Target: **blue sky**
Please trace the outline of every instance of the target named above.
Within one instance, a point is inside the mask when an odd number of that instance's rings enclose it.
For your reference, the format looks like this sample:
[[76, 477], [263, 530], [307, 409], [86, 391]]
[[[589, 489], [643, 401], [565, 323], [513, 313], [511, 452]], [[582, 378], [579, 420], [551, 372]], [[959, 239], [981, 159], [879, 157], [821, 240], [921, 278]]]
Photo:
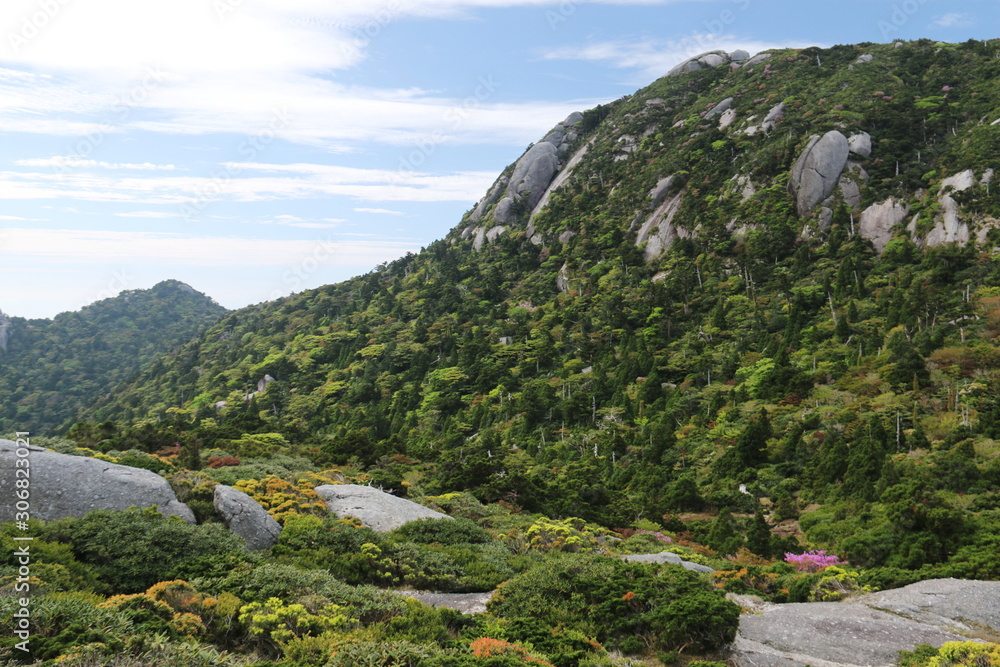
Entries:
[[567, 114], [632, 93], [687, 58], [715, 48], [748, 50], [928, 38], [946, 41], [1000, 38], [1000, 0], [381, 0], [4, 0], [0, 13], [0, 309], [11, 315], [46, 318], [128, 289], [147, 288], [168, 277], [182, 280], [232, 309], [355, 276], [442, 237], [484, 193], [500, 171]]

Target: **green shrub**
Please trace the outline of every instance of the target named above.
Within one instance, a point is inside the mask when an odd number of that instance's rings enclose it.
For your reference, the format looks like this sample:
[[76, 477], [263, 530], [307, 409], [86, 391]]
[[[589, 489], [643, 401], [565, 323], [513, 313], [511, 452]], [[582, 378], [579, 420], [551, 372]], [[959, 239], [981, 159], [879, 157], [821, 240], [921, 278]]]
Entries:
[[628, 650], [639, 649], [632, 639], [645, 636], [656, 648], [668, 650], [686, 645], [707, 650], [722, 646], [734, 638], [740, 609], [696, 574], [675, 565], [657, 566], [594, 556], [554, 558], [500, 586], [490, 605], [490, 610], [499, 617], [509, 619], [535, 617], [550, 626], [565, 625], [610, 646]]
[[[132, 629], [132, 623], [126, 615], [117, 611], [96, 606], [93, 601], [74, 594], [54, 594], [32, 596], [30, 627], [30, 654], [11, 649], [20, 639], [7, 631], [0, 639], [0, 656], [4, 650], [9, 650], [14, 659], [30, 664], [34, 660], [51, 660], [67, 652], [74, 647], [94, 643], [102, 643], [110, 650], [122, 650]], [[15, 597], [0, 596], [0, 623], [5, 628], [14, 628], [13, 615], [20, 608]]]
[[81, 519], [61, 521], [43, 531], [65, 537], [70, 544], [77, 559], [88, 565], [111, 593], [138, 593], [163, 580], [188, 579], [192, 576], [226, 572], [236, 564], [252, 559], [243, 541], [218, 523], [201, 526], [188, 524], [175, 517], [166, 518], [153, 508], [139, 509], [133, 508], [122, 512], [103, 510], [91, 512]]
[[427, 519], [408, 523], [388, 534], [401, 542], [409, 541], [424, 544], [431, 544], [436, 543], [444, 545], [471, 544], [486, 544], [492, 541], [490, 534], [471, 520], [464, 518], [452, 519]]
[[215, 593], [227, 591], [247, 602], [265, 602], [272, 597], [288, 602], [304, 602], [306, 598], [314, 598], [310, 605], [315, 607], [327, 604], [334, 604], [344, 607], [348, 616], [359, 620], [364, 624], [384, 621], [402, 612], [405, 607], [404, 600], [396, 594], [370, 586], [350, 586], [321, 570], [306, 571], [287, 564], [267, 563], [255, 566], [247, 563], [238, 566], [224, 576], [211, 579], [198, 579], [190, 581], [199, 591]]

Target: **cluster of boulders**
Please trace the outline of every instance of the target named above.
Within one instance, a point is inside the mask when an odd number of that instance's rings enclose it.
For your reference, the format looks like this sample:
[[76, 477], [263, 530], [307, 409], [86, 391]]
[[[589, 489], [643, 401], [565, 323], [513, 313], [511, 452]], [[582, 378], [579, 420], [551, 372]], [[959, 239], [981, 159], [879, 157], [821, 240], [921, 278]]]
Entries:
[[[17, 458], [27, 458], [30, 474], [29, 514], [32, 519], [49, 520], [83, 516], [94, 510], [125, 510], [131, 507], [155, 507], [164, 516], [176, 516], [189, 523], [196, 523], [195, 515], [187, 505], [179, 501], [166, 479], [150, 471], [93, 458], [59, 453], [32, 445], [19, 446], [13, 441], [0, 439], [0, 470], [15, 471]], [[367, 486], [344, 484], [319, 486], [316, 490], [326, 503], [329, 511], [340, 517], [353, 516], [376, 531], [388, 532], [414, 520], [433, 518], [453, 518], [418, 504]], [[277, 543], [282, 528], [258, 502], [248, 495], [232, 487], [219, 484], [214, 487], [214, 508], [218, 516], [232, 532], [240, 536], [251, 550], [265, 550]], [[0, 478], [0, 522], [14, 522], [19, 511], [14, 474], [2, 474]]]
[[526, 153], [517, 161], [511, 174], [500, 178], [469, 216], [469, 221], [476, 222], [483, 218], [492, 207], [492, 219], [497, 223], [496, 227], [472, 225], [465, 230], [464, 237], [475, 235], [474, 244], [478, 250], [485, 240], [492, 240], [506, 229], [502, 226], [516, 222], [524, 213], [532, 211], [542, 199], [562, 167], [562, 160], [568, 153], [571, 145], [578, 137], [576, 127], [583, 119], [583, 113], [574, 112], [548, 132], [544, 138], [530, 147]]
[[[901, 589], [863, 595], [838, 603], [771, 604], [744, 595], [735, 598], [749, 612], [742, 616], [736, 640], [731, 647], [730, 661], [737, 666], [770, 667], [793, 667], [809, 665], [893, 665], [901, 650], [911, 650], [920, 642], [937, 646], [945, 642], [996, 636], [1000, 631], [1000, 583], [946, 579], [920, 582]], [[30, 513], [35, 518], [49, 520], [81, 516], [95, 509], [123, 510], [133, 506], [155, 506], [163, 514], [194, 523], [194, 514], [178, 500], [166, 480], [155, 473], [91, 458], [66, 455], [29, 445], [20, 447], [10, 440], [0, 440], [0, 470], [17, 470], [16, 459], [28, 458], [30, 471]], [[355, 517], [374, 530], [386, 533], [414, 520], [452, 518], [420, 505], [367, 486], [347, 484], [316, 487], [329, 509], [339, 517]], [[282, 529], [253, 498], [229, 486], [215, 486], [214, 506], [221, 520], [253, 550], [263, 550], [275, 545]], [[412, 596], [428, 604], [453, 607], [468, 613], [482, 613], [491, 594], [456, 595], [410, 592]], [[0, 522], [14, 521], [17, 513], [14, 475], [0, 475]], [[635, 562], [674, 563], [693, 571], [711, 573], [712, 568], [682, 559], [675, 553], [625, 555], [623, 559]]]

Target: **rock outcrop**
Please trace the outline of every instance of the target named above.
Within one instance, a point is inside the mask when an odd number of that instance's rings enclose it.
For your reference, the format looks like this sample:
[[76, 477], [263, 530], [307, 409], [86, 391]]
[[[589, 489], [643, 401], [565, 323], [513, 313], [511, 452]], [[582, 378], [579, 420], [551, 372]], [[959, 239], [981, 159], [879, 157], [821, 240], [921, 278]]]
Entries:
[[217, 513], [229, 529], [244, 540], [249, 550], [256, 551], [269, 549], [276, 544], [281, 532], [281, 527], [264, 509], [260, 504], [247, 494], [228, 486], [219, 484], [215, 487], [213, 504]]
[[900, 589], [864, 595], [844, 602], [754, 605], [756, 613], [742, 616], [737, 637], [732, 647], [731, 661], [738, 666], [767, 667], [893, 665], [898, 661], [900, 650], [911, 650], [920, 642], [937, 646], [949, 641], [967, 641], [971, 638], [995, 636], [1000, 629], [1000, 582], [984, 582], [943, 579], [919, 582]]
[[582, 160], [591, 146], [593, 142], [588, 142], [580, 148], [579, 148], [548, 186], [544, 193], [535, 206], [531, 213], [531, 217], [537, 215], [545, 206], [548, 202], [552, 194], [568, 180], [574, 169]]
[[796, 199], [799, 214], [805, 216], [818, 204], [828, 198], [833, 193], [846, 166], [850, 152], [849, 141], [840, 131], [831, 131], [820, 137], [814, 135], [794, 166], [789, 183], [789, 190]]
[[493, 212], [493, 217], [496, 222], [506, 224], [515, 223], [517, 216], [515, 203], [524, 199], [523, 209], [529, 211], [534, 209], [560, 170], [560, 158], [569, 148], [570, 143], [576, 139], [577, 135], [573, 127], [583, 119], [582, 113], [574, 112], [554, 128], [540, 141], [532, 146], [516, 163], [513, 172], [504, 186], [500, 186], [500, 182], [494, 185], [489, 194], [477, 207], [471, 217], [476, 220], [483, 215], [492, 201], [499, 200]]
[[417, 591], [402, 591], [398, 594], [408, 597], [413, 598], [428, 606], [452, 609], [465, 614], [482, 614], [487, 612], [487, 606], [496, 591], [477, 593], [465, 593], [451, 594]]
[[872, 205], [861, 214], [858, 227], [858, 232], [862, 237], [871, 241], [877, 253], [881, 255], [892, 236], [893, 227], [904, 221], [909, 210], [907, 206], [891, 198], [883, 202]]
[[665, 76], [673, 76], [708, 68], [715, 68], [733, 63], [748, 63], [754, 59], [749, 59], [749, 53], [744, 50], [737, 50], [731, 53], [721, 50], [715, 50], [698, 55], [679, 64], [669, 71]]
[[697, 572], [707, 573], [711, 573], [715, 571], [713, 568], [686, 560], [682, 558], [677, 554], [670, 552], [662, 552], [655, 554], [639, 554], [622, 556], [622, 560], [633, 562], [662, 563], [678, 564], [686, 569]]
[[371, 487], [360, 485], [345, 484], [341, 485], [325, 485], [316, 487], [316, 491], [325, 502], [329, 510], [342, 518], [351, 516], [361, 520], [363, 524], [379, 532], [389, 532], [409, 522], [424, 519], [453, 519], [451, 517], [408, 500], [394, 496]]
[[970, 238], [970, 230], [968, 224], [959, 218], [959, 206], [956, 200], [951, 196], [951, 192], [961, 192], [974, 186], [976, 182], [974, 172], [970, 169], [943, 180], [940, 189], [943, 194], [939, 198], [942, 212], [942, 216], [925, 238], [924, 242], [927, 247], [931, 247], [948, 243], [967, 244]]
[[[54, 520], [70, 517], [81, 517], [94, 509], [125, 510], [131, 507], [145, 507], [154, 506], [165, 516], [177, 516], [189, 523], [195, 523], [194, 513], [178, 500], [165, 478], [150, 471], [112, 463], [92, 458], [57, 453], [33, 445], [27, 447], [31, 482], [30, 515], [34, 519]], [[0, 522], [15, 521], [15, 509], [14, 475], [0, 475]], [[0, 470], [14, 470], [18, 446], [10, 440], [0, 440]]]
[[647, 261], [656, 257], [662, 252], [667, 249], [679, 238], [686, 238], [691, 236], [688, 230], [674, 225], [673, 221], [681, 207], [683, 194], [681, 193], [665, 200], [648, 216], [637, 233], [636, 243], [637, 247], [645, 243], [644, 257]]
[[862, 132], [857, 134], [852, 135], [848, 140], [850, 152], [865, 158], [870, 157], [872, 153], [872, 143], [871, 136], [866, 132]]
[[717, 104], [704, 115], [705, 120], [709, 120], [724, 113], [730, 109], [735, 98], [730, 97], [723, 100]]

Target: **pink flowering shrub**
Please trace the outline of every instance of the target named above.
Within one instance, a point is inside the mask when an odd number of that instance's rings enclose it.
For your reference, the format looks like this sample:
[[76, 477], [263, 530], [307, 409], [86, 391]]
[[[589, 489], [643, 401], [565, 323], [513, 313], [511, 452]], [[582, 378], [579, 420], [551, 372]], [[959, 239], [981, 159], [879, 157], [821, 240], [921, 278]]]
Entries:
[[817, 572], [829, 566], [848, 565], [847, 561], [841, 561], [838, 556], [832, 554], [828, 554], [823, 550], [817, 551], [808, 551], [802, 554], [785, 553], [785, 561], [795, 566], [797, 570], [807, 572]]

